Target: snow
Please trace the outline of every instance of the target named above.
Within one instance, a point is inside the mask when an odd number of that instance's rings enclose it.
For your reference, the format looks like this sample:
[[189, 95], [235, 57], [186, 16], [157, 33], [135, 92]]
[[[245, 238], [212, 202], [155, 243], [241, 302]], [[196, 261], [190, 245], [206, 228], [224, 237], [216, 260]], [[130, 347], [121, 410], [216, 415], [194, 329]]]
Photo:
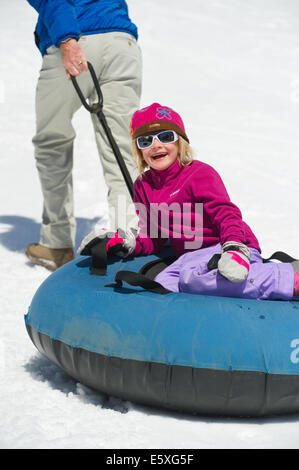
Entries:
[[[156, 101], [174, 107], [183, 117], [192, 144], [198, 158], [214, 166], [222, 176], [232, 199], [241, 209], [244, 217], [259, 238], [265, 257], [278, 249], [299, 257], [298, 181], [299, 152], [299, 5], [297, 0], [189, 0], [182, 6], [181, 0], [128, 0], [129, 12], [139, 27], [144, 66], [142, 106]], [[42, 202], [31, 141], [35, 128], [34, 96], [41, 58], [32, 40], [37, 13], [25, 2], [17, 0], [1, 0], [0, 123], [1, 154], [0, 165], [0, 284], [1, 288], [0, 373], [0, 447], [8, 449], [27, 448], [162, 449], [217, 449], [299, 448], [298, 433], [299, 415], [265, 419], [245, 419], [196, 417], [147, 408], [99, 394], [77, 382], [37, 352], [26, 332], [23, 318], [38, 286], [49, 276], [49, 272], [28, 262], [24, 254], [27, 243], [38, 241]], [[74, 174], [75, 203], [78, 228], [77, 245], [98, 219], [106, 214], [105, 188], [88, 113], [82, 108], [75, 117], [74, 124], [77, 133]]]

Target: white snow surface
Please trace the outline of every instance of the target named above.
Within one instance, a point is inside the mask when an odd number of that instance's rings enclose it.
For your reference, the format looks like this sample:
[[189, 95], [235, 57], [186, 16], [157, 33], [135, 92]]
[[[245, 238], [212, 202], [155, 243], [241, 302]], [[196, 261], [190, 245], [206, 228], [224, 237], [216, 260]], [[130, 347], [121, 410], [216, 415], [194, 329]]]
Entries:
[[[299, 132], [299, 0], [164, 0], [128, 0], [130, 15], [138, 26], [144, 64], [142, 107], [156, 101], [174, 108], [182, 115], [197, 158], [214, 166], [221, 175], [232, 199], [240, 208], [246, 221], [253, 229], [259, 239], [265, 257], [278, 249], [299, 257]], [[0, 258], [1, 318], [0, 343], [0, 449], [56, 449], [60, 448], [79, 449], [155, 449], [217, 449], [299, 448], [299, 415], [262, 419], [207, 417], [173, 413], [140, 406], [102, 395], [77, 382], [37, 352], [25, 329], [24, 316], [39, 285], [50, 275], [49, 271], [28, 262], [24, 253], [27, 243], [38, 241], [42, 207], [42, 200], [31, 140], [35, 131], [34, 95], [42, 57], [32, 41], [37, 14], [25, 0], [1, 0], [0, 9], [1, 36], [0, 87]], [[106, 190], [95, 144], [89, 113], [82, 108], [73, 119], [76, 132], [74, 179], [75, 203], [78, 228], [77, 245], [98, 219], [106, 215]]]

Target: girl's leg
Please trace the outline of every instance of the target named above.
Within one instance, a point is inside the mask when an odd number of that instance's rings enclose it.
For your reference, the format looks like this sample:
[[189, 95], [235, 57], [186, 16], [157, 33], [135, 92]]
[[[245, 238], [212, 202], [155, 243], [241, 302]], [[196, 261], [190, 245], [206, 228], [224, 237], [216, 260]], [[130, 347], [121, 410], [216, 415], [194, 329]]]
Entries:
[[187, 254], [182, 255], [173, 263], [156, 276], [155, 281], [160, 283], [162, 285], [167, 289], [174, 292], [180, 292], [180, 285], [179, 287], [180, 280], [180, 274], [182, 270], [186, 270], [186, 276], [188, 270], [196, 270], [199, 262], [199, 257], [202, 264], [207, 265], [209, 261], [214, 254], [220, 254], [221, 250], [221, 246], [219, 243], [218, 245], [186, 253]]
[[173, 263], [162, 271], [155, 277], [155, 281], [159, 283], [164, 287], [169, 290], [175, 292], [179, 292], [179, 282], [180, 268], [183, 261], [185, 255], [183, 255], [179, 258]]
[[263, 263], [259, 251], [251, 249], [251, 263], [248, 277], [245, 282], [235, 283], [231, 282], [226, 279], [215, 269], [210, 271], [207, 266], [211, 253], [217, 253], [220, 249], [220, 245], [217, 246], [199, 250], [183, 255], [178, 261], [181, 260], [179, 270], [178, 291], [196, 294], [255, 299], [272, 299], [289, 300], [293, 297], [294, 287], [294, 270], [290, 263]]

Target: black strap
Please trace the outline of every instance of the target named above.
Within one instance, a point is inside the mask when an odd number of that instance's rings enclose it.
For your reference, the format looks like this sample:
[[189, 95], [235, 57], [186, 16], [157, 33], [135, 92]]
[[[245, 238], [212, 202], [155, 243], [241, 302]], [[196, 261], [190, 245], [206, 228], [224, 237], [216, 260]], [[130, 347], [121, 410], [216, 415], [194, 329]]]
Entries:
[[93, 275], [105, 276], [106, 275], [107, 267], [107, 258], [106, 243], [104, 238], [103, 240], [101, 240], [91, 248], [90, 252], [92, 257], [92, 262], [90, 270], [90, 274]]
[[118, 288], [122, 287], [122, 282], [124, 281], [133, 286], [141, 287], [144, 289], [158, 294], [165, 295], [171, 292], [167, 289], [157, 282], [153, 280], [142, 274], [130, 271], [119, 271], [116, 273], [115, 280], [116, 284], [107, 285], [106, 287], [114, 287]]
[[106, 236], [102, 238], [96, 237], [87, 244], [82, 251], [81, 254], [85, 256], [92, 256], [92, 261], [90, 270], [90, 274], [95, 275], [105, 276], [107, 269], [107, 256], [106, 245], [110, 237]]
[[[286, 253], [284, 252], [278, 251], [274, 253], [268, 258], [264, 258], [262, 259], [263, 263], [265, 263], [272, 260], [276, 260], [285, 263], [290, 263], [297, 260]], [[209, 261], [207, 265], [209, 270], [217, 269], [218, 267], [218, 262], [221, 256], [221, 254], [214, 254]]]
[[138, 273], [130, 271], [117, 271], [115, 278], [115, 284], [109, 284], [104, 287], [113, 287], [122, 288], [122, 282], [124, 281], [133, 286], [138, 286], [144, 289], [158, 294], [165, 295], [171, 292], [167, 289], [163, 287], [160, 283], [153, 280], [161, 271], [174, 262], [177, 258], [174, 256], [167, 256], [169, 257], [159, 258], [149, 262], [144, 265], [143, 266]]
[[[121, 288], [123, 280], [124, 281], [133, 286], [141, 287], [144, 289], [158, 294], [165, 295], [171, 292], [153, 279], [143, 274], [145, 272], [151, 275], [156, 274], [173, 262], [177, 258], [173, 257], [168, 257], [152, 261], [144, 265], [138, 273], [130, 271], [117, 271], [115, 278], [115, 284], [106, 285], [105, 287], [112, 287]], [[289, 263], [297, 260], [284, 252], [275, 252], [268, 258], [263, 260], [263, 262], [267, 262], [273, 259], [283, 262]], [[208, 263], [208, 269], [217, 269], [220, 254], [215, 254]], [[155, 270], [152, 272], [152, 267]]]
[[87, 62], [88, 66], [97, 94], [98, 98], [98, 102], [89, 105], [86, 100], [77, 82], [75, 77], [71, 75], [71, 79], [77, 93], [83, 105], [90, 113], [94, 113], [98, 116], [99, 120], [103, 127], [116, 159], [126, 184], [132, 200], [134, 192], [133, 189], [133, 182], [122, 155], [108, 125], [103, 112], [103, 97], [96, 74], [92, 65], [90, 62]]
[[290, 263], [294, 261], [299, 261], [284, 252], [278, 251], [274, 253], [270, 256], [271, 257], [264, 259], [263, 257], [263, 262], [267, 262], [273, 259], [280, 261], [284, 263]]
[[153, 279], [164, 269], [174, 262], [177, 258], [176, 256], [167, 256], [169, 257], [159, 258], [157, 259], [149, 262], [144, 265], [143, 266], [139, 271], [139, 273], [146, 276], [151, 279]]
[[209, 270], [213, 270], [218, 268], [218, 262], [221, 256], [221, 254], [214, 254], [210, 260], [209, 261], [207, 265], [207, 266]]

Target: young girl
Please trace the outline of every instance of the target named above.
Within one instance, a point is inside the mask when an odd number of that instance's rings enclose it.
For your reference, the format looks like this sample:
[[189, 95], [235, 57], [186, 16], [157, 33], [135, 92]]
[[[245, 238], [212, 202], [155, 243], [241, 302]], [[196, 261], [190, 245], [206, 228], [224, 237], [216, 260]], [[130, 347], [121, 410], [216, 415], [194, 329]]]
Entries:
[[[107, 244], [107, 250], [118, 247], [118, 256], [139, 255], [158, 253], [169, 239], [173, 250], [178, 259], [158, 275], [155, 280], [171, 291], [198, 294], [248, 298], [255, 299], [278, 299], [289, 300], [295, 295], [299, 295], [299, 262], [291, 263], [263, 263], [259, 243], [249, 226], [243, 221], [241, 213], [237, 206], [231, 202], [221, 178], [215, 170], [207, 164], [193, 159], [182, 118], [171, 108], [155, 103], [150, 106], [134, 112], [131, 123], [131, 132], [133, 143], [133, 153], [136, 158], [140, 174], [134, 184], [134, 200], [139, 219], [139, 232], [137, 236], [130, 230], [124, 234], [116, 233]], [[210, 261], [217, 253], [219, 261], [211, 268]]]

